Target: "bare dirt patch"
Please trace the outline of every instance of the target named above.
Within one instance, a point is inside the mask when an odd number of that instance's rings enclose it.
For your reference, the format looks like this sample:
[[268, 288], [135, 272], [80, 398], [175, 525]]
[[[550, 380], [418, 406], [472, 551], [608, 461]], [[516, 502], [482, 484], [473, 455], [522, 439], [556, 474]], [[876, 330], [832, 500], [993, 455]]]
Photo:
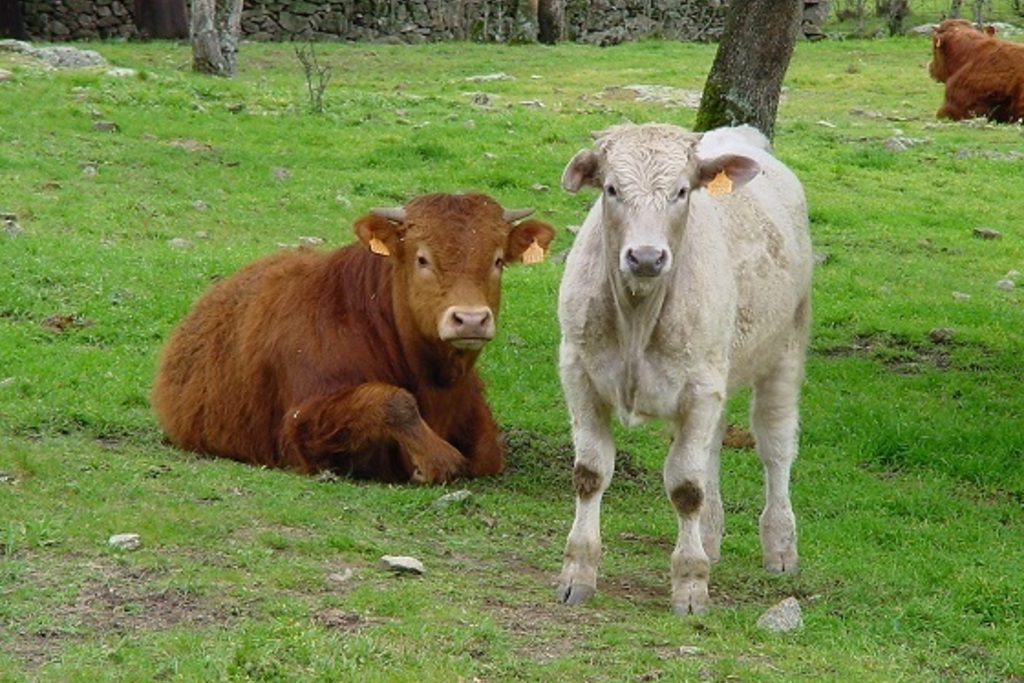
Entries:
[[70, 640], [88, 638], [107, 633], [126, 634], [141, 631], [158, 631], [180, 626], [197, 627], [223, 623], [230, 612], [206, 597], [176, 588], [161, 586], [162, 572], [125, 567], [94, 560], [75, 570], [85, 575], [76, 591], [64, 588], [68, 574], [58, 571], [55, 567], [67, 568], [78, 563], [78, 557], [60, 562], [45, 561], [46, 569], [30, 569], [21, 578], [23, 583], [30, 584], [43, 595], [66, 594], [68, 598], [49, 601], [44, 598], [37, 603], [38, 609], [19, 624], [17, 620], [7, 624], [14, 636], [10, 646], [12, 652], [24, 660], [27, 667], [34, 668], [46, 663], [56, 651]]

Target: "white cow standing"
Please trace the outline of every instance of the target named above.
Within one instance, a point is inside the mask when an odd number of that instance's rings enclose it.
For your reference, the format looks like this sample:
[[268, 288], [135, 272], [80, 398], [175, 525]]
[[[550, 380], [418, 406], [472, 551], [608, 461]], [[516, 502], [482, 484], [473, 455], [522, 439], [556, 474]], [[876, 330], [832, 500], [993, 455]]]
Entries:
[[561, 379], [572, 422], [576, 508], [557, 589], [560, 600], [576, 605], [594, 595], [601, 552], [600, 505], [614, 470], [615, 446], [609, 425], [613, 415], [629, 427], [651, 418], [665, 418], [674, 430], [664, 468], [664, 485], [678, 517], [678, 535], [671, 562], [673, 612], [681, 615], [707, 610], [710, 563], [719, 559], [724, 514], [719, 492], [719, 451], [725, 427], [725, 401], [731, 390], [752, 385], [751, 426], [765, 471], [765, 508], [759, 520], [764, 567], [773, 573], [797, 570], [796, 526], [789, 495], [790, 470], [797, 451], [799, 394], [808, 339], [812, 261], [806, 202], [797, 177], [771, 154], [769, 141], [751, 126], [716, 129], [701, 136], [667, 124], [618, 125], [596, 135], [596, 149], [577, 152], [565, 169], [561, 185], [571, 193], [588, 184], [603, 190], [578, 234], [566, 264], [559, 297]]

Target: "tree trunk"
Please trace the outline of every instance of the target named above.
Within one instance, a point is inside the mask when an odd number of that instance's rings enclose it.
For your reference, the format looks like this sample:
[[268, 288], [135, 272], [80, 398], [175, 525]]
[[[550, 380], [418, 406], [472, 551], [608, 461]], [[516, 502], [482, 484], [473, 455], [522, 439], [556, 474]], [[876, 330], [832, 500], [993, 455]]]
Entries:
[[189, 37], [189, 27], [186, 6], [186, 0], [135, 0], [134, 7], [134, 15], [135, 25], [141, 37], [149, 39], [177, 39]]
[[20, 0], [0, 0], [0, 37], [12, 38], [23, 40], [27, 38], [24, 28], [20, 10]]
[[198, 72], [231, 77], [236, 73], [238, 45], [241, 31], [241, 19], [243, 0], [192, 0], [191, 34], [192, 38], [193, 70]]
[[723, 35], [704, 89], [696, 119], [695, 130], [704, 131], [718, 127], [745, 124], [753, 125], [771, 139], [773, 132], [783, 80], [795, 46], [803, 11], [803, 0], [732, 0], [727, 11]]
[[538, 28], [538, 39], [540, 43], [552, 45], [560, 41], [563, 37], [564, 33], [565, 15], [564, 0], [539, 0], [537, 12]]

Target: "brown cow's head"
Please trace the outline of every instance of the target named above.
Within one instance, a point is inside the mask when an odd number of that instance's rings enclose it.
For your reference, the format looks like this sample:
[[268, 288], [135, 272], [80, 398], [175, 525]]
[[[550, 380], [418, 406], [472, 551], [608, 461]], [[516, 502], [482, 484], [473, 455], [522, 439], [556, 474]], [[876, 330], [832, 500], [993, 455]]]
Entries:
[[993, 37], [995, 33], [994, 27], [988, 26], [981, 30], [969, 21], [961, 19], [945, 19], [933, 30], [932, 43], [933, 55], [928, 67], [930, 76], [936, 81], [944, 83], [965, 64], [979, 43]]
[[432, 194], [413, 199], [403, 207], [391, 209], [375, 209], [355, 222], [356, 234], [370, 250], [384, 258], [394, 259], [393, 297], [397, 316], [409, 318], [421, 337], [440, 340], [459, 350], [478, 351], [494, 336], [500, 301], [501, 274], [506, 264], [518, 261], [530, 263], [541, 259], [554, 235], [553, 227], [536, 220], [518, 222], [533, 210], [506, 210], [490, 197], [480, 194]]

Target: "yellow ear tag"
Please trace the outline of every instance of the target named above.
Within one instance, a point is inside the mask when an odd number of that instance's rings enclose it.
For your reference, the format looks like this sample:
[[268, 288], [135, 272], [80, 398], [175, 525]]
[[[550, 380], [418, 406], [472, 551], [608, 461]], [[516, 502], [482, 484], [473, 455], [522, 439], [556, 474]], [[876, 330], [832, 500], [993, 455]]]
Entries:
[[545, 255], [545, 251], [539, 244], [535, 238], [533, 241], [522, 254], [522, 261], [524, 264], [531, 265], [543, 262]]
[[724, 171], [719, 171], [716, 175], [707, 185], [708, 194], [712, 196], [716, 196], [728, 194], [732, 191], [733, 183]]
[[382, 241], [375, 237], [372, 237], [369, 242], [368, 245], [371, 251], [376, 254], [383, 256], [390, 256], [391, 252], [388, 248]]

